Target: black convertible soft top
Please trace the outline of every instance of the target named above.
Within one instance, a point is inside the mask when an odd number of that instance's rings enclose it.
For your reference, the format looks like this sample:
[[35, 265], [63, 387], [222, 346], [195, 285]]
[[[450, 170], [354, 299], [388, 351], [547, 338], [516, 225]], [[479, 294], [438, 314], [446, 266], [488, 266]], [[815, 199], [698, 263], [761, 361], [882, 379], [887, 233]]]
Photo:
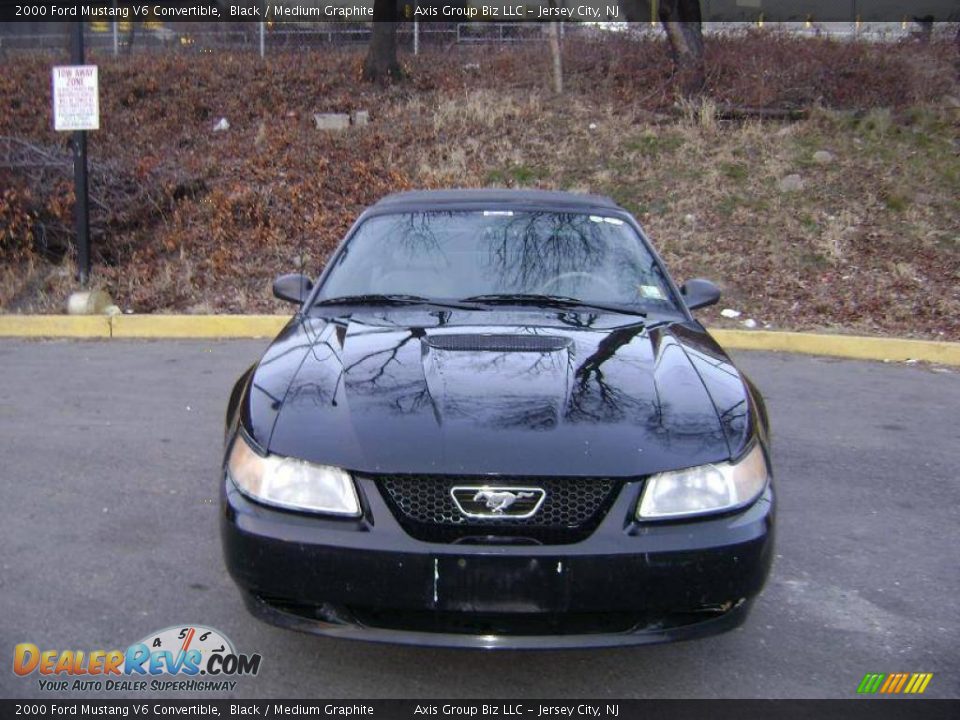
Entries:
[[605, 196], [556, 191], [521, 189], [450, 189], [413, 191], [391, 194], [376, 202], [370, 209], [374, 211], [382, 211], [421, 210], [441, 207], [448, 208], [468, 208], [515, 205], [548, 209], [582, 210], [597, 209], [622, 209], [610, 198]]

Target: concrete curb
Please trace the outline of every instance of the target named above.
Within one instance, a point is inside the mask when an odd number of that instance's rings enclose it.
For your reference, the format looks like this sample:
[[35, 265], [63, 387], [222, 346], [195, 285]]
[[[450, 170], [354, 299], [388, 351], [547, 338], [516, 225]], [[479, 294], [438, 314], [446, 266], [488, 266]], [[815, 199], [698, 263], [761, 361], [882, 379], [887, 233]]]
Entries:
[[714, 328], [709, 331], [724, 348], [750, 350], [762, 350], [842, 357], [856, 359], [901, 361], [915, 360], [948, 365], [960, 365], [960, 343], [894, 338], [771, 331], [759, 331]]
[[27, 315], [7, 314], [0, 316], [0, 337], [54, 337], [85, 338], [111, 338], [111, 317], [103, 315], [78, 316], [62, 315]]
[[[0, 315], [0, 337], [67, 338], [135, 338], [174, 339], [179, 338], [212, 339], [273, 338], [290, 318], [285, 315], [136, 315], [96, 316], [17, 315]], [[720, 344], [731, 349], [776, 351], [859, 359], [900, 361], [915, 360], [948, 365], [960, 366], [960, 343], [893, 338], [715, 328], [709, 331]]]
[[[289, 321], [290, 316], [265, 315], [116, 315], [111, 318], [111, 338], [270, 338], [277, 335], [282, 327]], [[2, 328], [2, 317], [0, 317], [0, 328]]]

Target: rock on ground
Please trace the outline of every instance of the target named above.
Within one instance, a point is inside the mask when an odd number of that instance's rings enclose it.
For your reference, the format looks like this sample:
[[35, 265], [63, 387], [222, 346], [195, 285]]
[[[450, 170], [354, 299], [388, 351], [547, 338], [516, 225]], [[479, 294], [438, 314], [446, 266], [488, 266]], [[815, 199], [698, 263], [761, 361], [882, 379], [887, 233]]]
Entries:
[[781, 192], [785, 193], [801, 191], [804, 187], [804, 182], [801, 176], [797, 174], [791, 174], [782, 178], [779, 182], [779, 188]]
[[813, 159], [816, 163], [821, 164], [827, 164], [831, 163], [834, 159], [833, 154], [828, 151], [824, 150], [819, 150], [813, 154]]

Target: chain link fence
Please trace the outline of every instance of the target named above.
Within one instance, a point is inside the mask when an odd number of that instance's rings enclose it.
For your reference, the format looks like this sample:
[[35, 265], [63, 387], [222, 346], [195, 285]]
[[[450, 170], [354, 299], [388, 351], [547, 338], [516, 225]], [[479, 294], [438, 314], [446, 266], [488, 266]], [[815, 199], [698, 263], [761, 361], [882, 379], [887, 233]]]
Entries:
[[[161, 52], [204, 53], [223, 51], [250, 51], [264, 54], [273, 51], [293, 51], [332, 46], [351, 46], [367, 44], [371, 33], [370, 23], [285, 23], [275, 22], [253, 23], [227, 22], [167, 23], [145, 22], [87, 22], [86, 43], [88, 48], [118, 54]], [[487, 44], [506, 46], [517, 43], [544, 42], [546, 25], [538, 23], [442, 22], [417, 23], [407, 22], [398, 27], [398, 41], [401, 48], [411, 51], [426, 47], [441, 48]], [[703, 23], [706, 34], [734, 33], [754, 29], [810, 36], [883, 42], [929, 37], [930, 33], [952, 35], [957, 33], [957, 23], [940, 23], [932, 30], [920, 23], [903, 21], [870, 23], [833, 22], [829, 23]], [[61, 52], [66, 46], [70, 23], [12, 23], [0, 28], [0, 51], [40, 51]], [[600, 37], [616, 33], [649, 36], [663, 33], [659, 23], [594, 23], [560, 22], [561, 34]]]
[[[229, 23], [92, 22], [87, 24], [85, 38], [88, 49], [120, 53], [174, 52], [201, 53], [225, 50], [238, 51], [304, 50], [331, 45], [362, 45], [369, 41], [372, 27], [367, 23]], [[402, 48], [427, 47], [442, 47], [483, 43], [508, 44], [544, 40], [544, 26], [532, 23], [402, 23], [398, 29], [398, 42]], [[0, 28], [0, 50], [59, 51], [66, 47], [68, 30], [67, 23], [24, 23]], [[565, 31], [576, 32], [594, 28], [566, 23]]]

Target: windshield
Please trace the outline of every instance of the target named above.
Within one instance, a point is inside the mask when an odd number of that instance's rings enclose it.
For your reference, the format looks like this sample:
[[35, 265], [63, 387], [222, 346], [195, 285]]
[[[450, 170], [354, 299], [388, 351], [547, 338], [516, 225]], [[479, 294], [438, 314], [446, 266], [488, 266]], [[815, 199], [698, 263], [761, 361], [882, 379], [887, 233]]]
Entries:
[[412, 212], [372, 217], [362, 223], [335, 261], [318, 296], [318, 300], [363, 295], [406, 295], [442, 299], [461, 299], [479, 296], [528, 294], [562, 296], [590, 302], [649, 307], [653, 309], [676, 309], [658, 265], [632, 226], [617, 218], [576, 213], [533, 211], [456, 211], [452, 212]]

